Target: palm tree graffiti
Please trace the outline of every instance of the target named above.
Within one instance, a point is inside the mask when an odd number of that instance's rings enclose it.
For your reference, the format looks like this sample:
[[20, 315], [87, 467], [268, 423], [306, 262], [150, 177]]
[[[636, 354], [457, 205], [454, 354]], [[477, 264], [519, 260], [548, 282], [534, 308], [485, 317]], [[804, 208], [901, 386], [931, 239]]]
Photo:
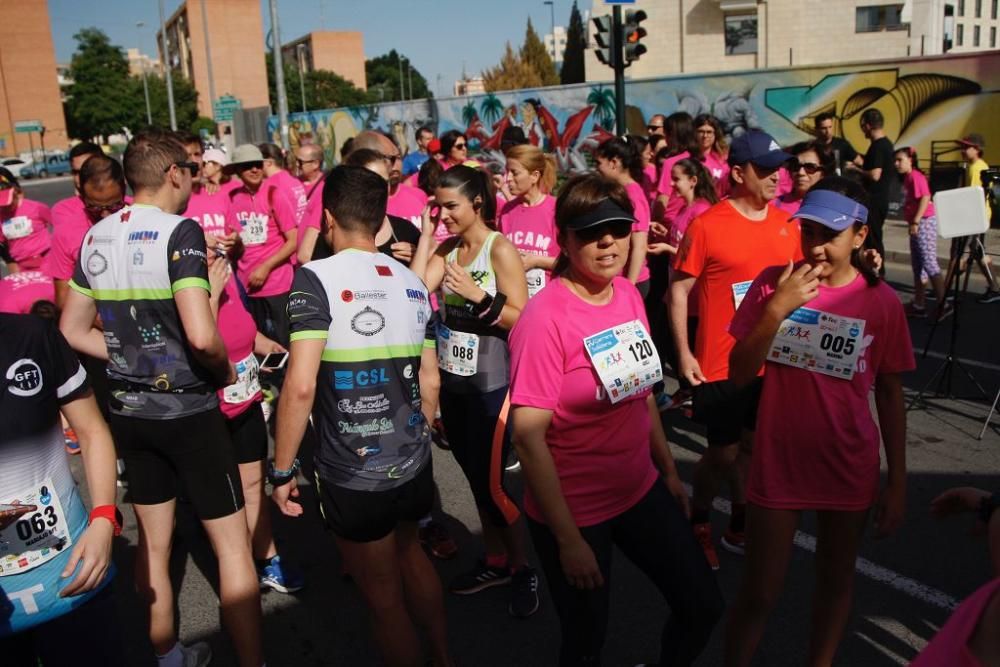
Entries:
[[462, 116], [463, 122], [467, 127], [476, 119], [478, 115], [475, 104], [475, 103], [471, 101], [465, 105], [462, 110]]
[[503, 105], [499, 98], [492, 93], [488, 93], [484, 98], [480, 106], [480, 110], [482, 114], [483, 119], [488, 126], [492, 126], [495, 122], [499, 120], [503, 114]]
[[613, 90], [598, 85], [596, 88], [592, 88], [587, 98], [587, 104], [593, 105], [598, 119], [597, 122], [604, 130], [613, 131], [615, 126], [615, 98]]

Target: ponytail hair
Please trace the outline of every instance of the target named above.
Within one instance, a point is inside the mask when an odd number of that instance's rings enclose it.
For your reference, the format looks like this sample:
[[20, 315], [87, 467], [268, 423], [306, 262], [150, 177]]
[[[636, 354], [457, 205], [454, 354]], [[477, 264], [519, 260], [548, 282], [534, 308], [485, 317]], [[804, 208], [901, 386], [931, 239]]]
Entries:
[[637, 182], [642, 183], [644, 175], [644, 166], [642, 160], [642, 150], [634, 139], [629, 134], [621, 137], [613, 137], [600, 144], [596, 151], [596, 155], [606, 160], [617, 159], [628, 172], [631, 178]]
[[895, 149], [895, 154], [903, 153], [908, 156], [911, 161], [913, 170], [922, 172], [919, 167], [919, 161], [918, 154], [915, 148], [907, 146]]
[[557, 177], [557, 168], [554, 156], [546, 154], [536, 146], [529, 144], [518, 144], [506, 149], [505, 156], [507, 160], [515, 160], [522, 164], [529, 172], [538, 171], [540, 175], [538, 186], [541, 192], [545, 194], [551, 194], [555, 186]]
[[719, 198], [715, 186], [714, 179], [702, 163], [698, 160], [691, 158], [685, 158], [674, 163], [673, 168], [680, 168], [683, 173], [690, 178], [696, 178], [696, 183], [694, 193], [694, 199], [702, 199], [713, 205], [719, 202]]
[[448, 189], [456, 189], [475, 206], [475, 201], [478, 197], [481, 203], [478, 207], [478, 212], [481, 218], [488, 227], [495, 230], [496, 213], [497, 215], [496, 197], [491, 178], [484, 170], [464, 165], [456, 165], [446, 170], [442, 175], [437, 184], [437, 188]]
[[[835, 192], [855, 201], [868, 208], [868, 197], [866, 192], [860, 184], [852, 180], [839, 176], [828, 176], [818, 182], [810, 191], [825, 190]], [[881, 279], [877, 271], [862, 258], [863, 246], [853, 250], [851, 256], [851, 264], [864, 277], [869, 288], [878, 285]], [[856, 220], [852, 229], [856, 232], [866, 225], [868, 221]]]

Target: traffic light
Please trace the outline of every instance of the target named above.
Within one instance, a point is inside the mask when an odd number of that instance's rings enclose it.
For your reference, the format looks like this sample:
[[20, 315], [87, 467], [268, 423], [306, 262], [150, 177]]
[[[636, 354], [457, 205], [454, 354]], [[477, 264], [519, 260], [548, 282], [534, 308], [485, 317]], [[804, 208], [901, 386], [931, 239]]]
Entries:
[[640, 42], [647, 34], [647, 30], [640, 25], [647, 17], [646, 11], [640, 10], [627, 10], [625, 13], [625, 19], [622, 31], [622, 40], [624, 48], [624, 60], [626, 65], [639, 59], [641, 55], [647, 52], [647, 48]]
[[610, 14], [592, 18], [596, 31], [594, 36], [597, 44], [597, 48], [595, 48], [595, 54], [601, 63], [613, 67], [614, 65], [614, 53], [612, 41], [612, 16]]

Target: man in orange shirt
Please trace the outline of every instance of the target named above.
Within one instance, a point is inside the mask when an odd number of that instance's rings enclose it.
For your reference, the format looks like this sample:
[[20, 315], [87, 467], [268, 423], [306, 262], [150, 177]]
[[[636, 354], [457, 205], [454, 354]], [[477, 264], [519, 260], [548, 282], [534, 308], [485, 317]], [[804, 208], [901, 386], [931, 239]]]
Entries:
[[[691, 519], [696, 534], [713, 569], [720, 567], [711, 536], [710, 507], [723, 481], [730, 484], [733, 506], [730, 525], [721, 542], [726, 550], [743, 554], [745, 505], [744, 481], [749, 462], [760, 382], [739, 390], [729, 382], [729, 354], [735, 342], [727, 329], [748, 286], [764, 268], [801, 258], [799, 226], [784, 212], [768, 204], [776, 194], [780, 167], [790, 158], [767, 133], [752, 130], [734, 139], [729, 153], [731, 196], [695, 219], [686, 232], [675, 263], [677, 274], [670, 288], [670, 318], [678, 351], [678, 374], [694, 386], [693, 405], [694, 419], [707, 425], [708, 448], [695, 468]], [[699, 317], [694, 353], [688, 339], [688, 299], [692, 289], [697, 291]]]

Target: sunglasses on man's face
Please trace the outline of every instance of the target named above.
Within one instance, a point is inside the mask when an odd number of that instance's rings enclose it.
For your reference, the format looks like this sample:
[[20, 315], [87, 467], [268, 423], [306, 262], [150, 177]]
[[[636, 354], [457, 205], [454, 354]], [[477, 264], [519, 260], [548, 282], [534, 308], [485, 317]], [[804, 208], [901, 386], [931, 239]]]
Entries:
[[178, 167], [180, 169], [187, 169], [190, 171], [192, 178], [197, 177], [199, 172], [200, 166], [197, 162], [189, 161], [183, 161], [181, 162], [176, 162], [167, 167], [163, 172], [169, 172], [170, 168], [174, 166]]
[[650, 132], [654, 132], [658, 130], [662, 130], [664, 126], [662, 125], [648, 125], [647, 128]]
[[317, 163], [320, 161], [317, 159], [302, 159], [296, 158], [296, 163], [300, 166], [311, 163]]
[[798, 173], [800, 169], [805, 171], [806, 174], [813, 175], [822, 170], [822, 166], [820, 164], [811, 162], [800, 162], [797, 160], [790, 160], [786, 165], [787, 170], [792, 174]]
[[84, 209], [87, 215], [93, 219], [100, 219], [108, 215], [114, 214], [124, 208], [126, 204], [124, 200], [120, 200], [110, 204], [103, 205], [85, 204]]
[[578, 239], [585, 244], [596, 242], [609, 234], [615, 239], [618, 240], [628, 237], [631, 233], [632, 223], [625, 220], [617, 220], [574, 231]]

